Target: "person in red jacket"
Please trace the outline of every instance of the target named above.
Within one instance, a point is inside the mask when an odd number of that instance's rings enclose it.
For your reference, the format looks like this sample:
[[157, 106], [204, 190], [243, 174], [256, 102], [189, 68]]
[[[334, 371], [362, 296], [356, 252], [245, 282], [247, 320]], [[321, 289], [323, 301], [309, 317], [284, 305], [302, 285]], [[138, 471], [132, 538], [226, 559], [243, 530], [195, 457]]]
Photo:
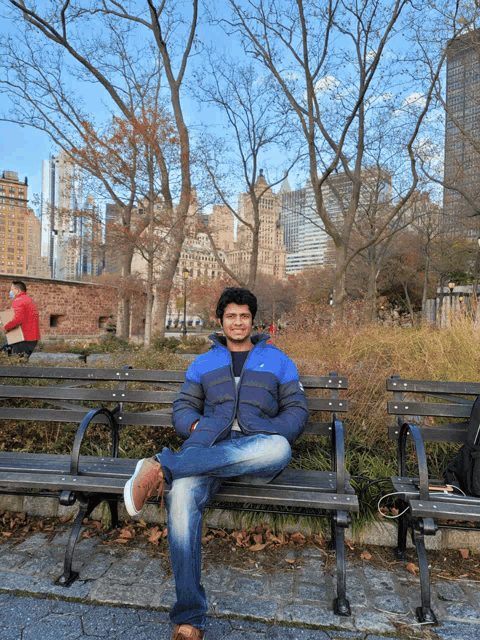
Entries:
[[4, 330], [7, 332], [20, 325], [22, 329], [25, 340], [9, 346], [9, 353], [22, 355], [29, 357], [34, 350], [40, 337], [38, 312], [36, 306], [33, 301], [26, 293], [26, 285], [21, 281], [13, 281], [9, 296], [13, 298], [12, 307], [14, 311], [14, 316], [12, 320], [4, 325]]

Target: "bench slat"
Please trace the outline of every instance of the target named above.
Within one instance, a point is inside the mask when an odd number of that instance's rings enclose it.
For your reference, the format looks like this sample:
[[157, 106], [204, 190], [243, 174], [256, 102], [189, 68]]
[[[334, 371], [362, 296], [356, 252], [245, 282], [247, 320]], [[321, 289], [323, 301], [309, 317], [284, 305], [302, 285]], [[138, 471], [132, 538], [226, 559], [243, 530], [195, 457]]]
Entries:
[[414, 380], [398, 378], [388, 378], [386, 382], [387, 391], [414, 392], [422, 392], [428, 394], [428, 392], [438, 393], [466, 395], [480, 395], [480, 383], [447, 381], [436, 381]]
[[[33, 408], [29, 409], [21, 408], [12, 408], [0, 407], [0, 419], [4, 419], [20, 421], [44, 421], [68, 423], [80, 423], [91, 409], [86, 407], [84, 411], [53, 409]], [[91, 422], [101, 424], [109, 424], [105, 416], [99, 415]]]
[[455, 404], [433, 403], [410, 401], [398, 402], [388, 402], [387, 407], [388, 413], [393, 415], [424, 416], [450, 417], [463, 418], [469, 418], [471, 411], [471, 404]]
[[[0, 407], [0, 420], [4, 419], [22, 421], [44, 421], [68, 423], [80, 423], [90, 410], [89, 408], [74, 410], [48, 409], [40, 408], [31, 409]], [[172, 427], [171, 419], [171, 412], [162, 411], [160, 412], [148, 412], [128, 413], [124, 412], [114, 414], [120, 425], [129, 426], [137, 426]], [[323, 436], [331, 436], [331, 431], [332, 427], [331, 422], [312, 422], [308, 421], [304, 434]], [[107, 420], [104, 416], [100, 415], [92, 421], [97, 424], [108, 424]]]
[[[467, 423], [463, 423], [461, 427], [459, 424], [452, 425], [437, 425], [429, 427], [419, 426], [419, 429], [424, 440], [430, 442], [443, 442], [462, 443], [466, 441], [467, 435]], [[389, 437], [398, 440], [400, 431], [398, 426], [389, 426], [388, 431]]]
[[471, 498], [470, 502], [458, 501], [456, 496], [447, 502], [447, 499], [422, 501], [416, 500], [410, 500], [411, 513], [413, 517], [424, 517], [438, 519], [448, 519], [464, 521], [472, 521], [476, 522], [480, 521], [480, 500], [475, 498]]
[[[135, 381], [177, 383], [183, 383], [185, 378], [185, 371], [123, 369], [104, 369], [80, 367], [35, 367], [1, 366], [0, 371], [0, 378], [28, 378], [97, 381]], [[346, 377], [336, 376], [325, 376], [303, 375], [299, 377], [305, 388], [344, 389], [348, 389], [348, 381]]]
[[[0, 385], [0, 398], [33, 399], [69, 400], [84, 401], [149, 403], [164, 404], [172, 404], [178, 394], [177, 392], [165, 391], [117, 390], [69, 388], [63, 386], [33, 387]], [[307, 397], [307, 404], [310, 410], [344, 412], [348, 410], [347, 400], [326, 398], [315, 398]]]
[[224, 484], [216, 496], [214, 501], [223, 501], [273, 505], [280, 506], [288, 506], [334, 510], [358, 511], [358, 496], [330, 493], [326, 493], [321, 490], [317, 492], [312, 490], [304, 491], [283, 487], [279, 488], [268, 485], [245, 485], [229, 482]]
[[178, 394], [167, 391], [152, 391], [108, 389], [97, 389], [69, 388], [52, 386], [42, 387], [12, 386], [0, 385], [0, 397], [7, 398], [34, 399], [41, 399], [89, 401], [116, 402], [155, 403], [159, 404], [172, 403]]
[[96, 381], [139, 381], [162, 382], [172, 382], [183, 383], [185, 376], [185, 371], [158, 370], [112, 369], [105, 369], [77, 367], [14, 367], [2, 366], [0, 369], [0, 377], [2, 378], [51, 379]]

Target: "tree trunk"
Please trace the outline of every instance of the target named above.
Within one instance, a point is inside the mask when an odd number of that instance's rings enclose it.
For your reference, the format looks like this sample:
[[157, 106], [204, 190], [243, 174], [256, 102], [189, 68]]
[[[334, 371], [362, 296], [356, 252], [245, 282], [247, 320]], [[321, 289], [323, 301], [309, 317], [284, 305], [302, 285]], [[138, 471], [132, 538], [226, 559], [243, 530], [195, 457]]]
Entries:
[[337, 321], [343, 321], [344, 313], [344, 301], [346, 297], [346, 290], [345, 286], [346, 282], [346, 269], [347, 263], [346, 248], [343, 244], [335, 247], [335, 255], [336, 259], [335, 261], [333, 301], [334, 309], [334, 319]]
[[369, 249], [369, 263], [368, 286], [367, 296], [368, 318], [371, 323], [375, 323], [377, 318], [377, 291], [376, 286], [378, 270], [376, 263], [376, 254], [375, 245]]
[[411, 317], [412, 327], [414, 326], [415, 322], [414, 313], [409, 294], [407, 285], [404, 281], [403, 285], [404, 293], [405, 293], [405, 297], [409, 311], [410, 317]]
[[428, 285], [429, 267], [430, 259], [428, 253], [427, 254], [425, 264], [425, 270], [423, 283], [422, 296], [422, 323], [426, 323], [428, 319], [427, 316], [426, 303], [427, 305], [427, 293]]
[[144, 343], [144, 347], [150, 347], [152, 334], [152, 318], [153, 302], [154, 298], [153, 293], [153, 260], [149, 259], [147, 263], [147, 289], [145, 309], [145, 320]]
[[119, 297], [117, 310], [116, 331], [116, 335], [124, 340], [128, 340], [130, 336], [130, 297], [129, 288], [124, 286], [131, 274], [131, 264], [134, 251], [129, 248], [123, 248], [125, 252], [122, 257], [121, 272], [122, 281], [119, 288]]

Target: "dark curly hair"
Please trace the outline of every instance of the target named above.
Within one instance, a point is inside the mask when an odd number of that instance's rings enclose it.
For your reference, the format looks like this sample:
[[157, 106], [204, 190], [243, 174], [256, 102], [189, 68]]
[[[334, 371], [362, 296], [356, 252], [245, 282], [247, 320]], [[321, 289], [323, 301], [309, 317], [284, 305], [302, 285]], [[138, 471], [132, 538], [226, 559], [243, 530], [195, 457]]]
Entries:
[[252, 322], [257, 312], [257, 299], [255, 295], [247, 289], [236, 287], [226, 287], [222, 293], [218, 301], [216, 309], [216, 316], [222, 323], [225, 309], [229, 303], [233, 303], [239, 305], [247, 305], [252, 315]]

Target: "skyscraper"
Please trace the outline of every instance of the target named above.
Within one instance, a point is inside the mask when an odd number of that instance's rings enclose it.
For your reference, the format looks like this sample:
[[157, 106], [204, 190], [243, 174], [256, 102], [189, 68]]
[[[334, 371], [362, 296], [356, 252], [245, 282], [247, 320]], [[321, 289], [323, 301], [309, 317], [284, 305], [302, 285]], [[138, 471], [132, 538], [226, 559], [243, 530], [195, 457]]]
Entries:
[[80, 168], [71, 162], [66, 154], [62, 151], [56, 156], [42, 162], [42, 178], [41, 220], [42, 228], [42, 255], [47, 257], [53, 278], [68, 280], [80, 279], [85, 275], [98, 275], [99, 265], [92, 250], [91, 238], [98, 235], [98, 225], [93, 220], [92, 213], [94, 209], [91, 200], [83, 198], [83, 177]]
[[478, 218], [471, 218], [480, 214], [480, 155], [479, 151], [480, 121], [480, 32], [474, 29], [450, 41], [447, 50], [446, 89], [446, 111], [443, 208], [445, 232], [478, 236]]
[[[284, 182], [281, 192], [282, 200], [281, 220], [284, 232], [284, 240], [287, 251], [286, 266], [287, 275], [311, 267], [335, 264], [335, 252], [332, 238], [326, 233], [323, 222], [317, 213], [314, 192], [309, 180], [305, 188], [290, 192], [288, 182]], [[380, 213], [391, 200], [391, 177], [389, 173], [376, 167], [369, 167], [362, 172], [362, 184], [357, 215], [357, 222], [361, 220], [374, 205]], [[352, 195], [352, 182], [343, 172], [329, 176], [322, 186], [323, 203], [327, 214], [337, 228], [342, 226], [342, 218], [346, 215]]]

